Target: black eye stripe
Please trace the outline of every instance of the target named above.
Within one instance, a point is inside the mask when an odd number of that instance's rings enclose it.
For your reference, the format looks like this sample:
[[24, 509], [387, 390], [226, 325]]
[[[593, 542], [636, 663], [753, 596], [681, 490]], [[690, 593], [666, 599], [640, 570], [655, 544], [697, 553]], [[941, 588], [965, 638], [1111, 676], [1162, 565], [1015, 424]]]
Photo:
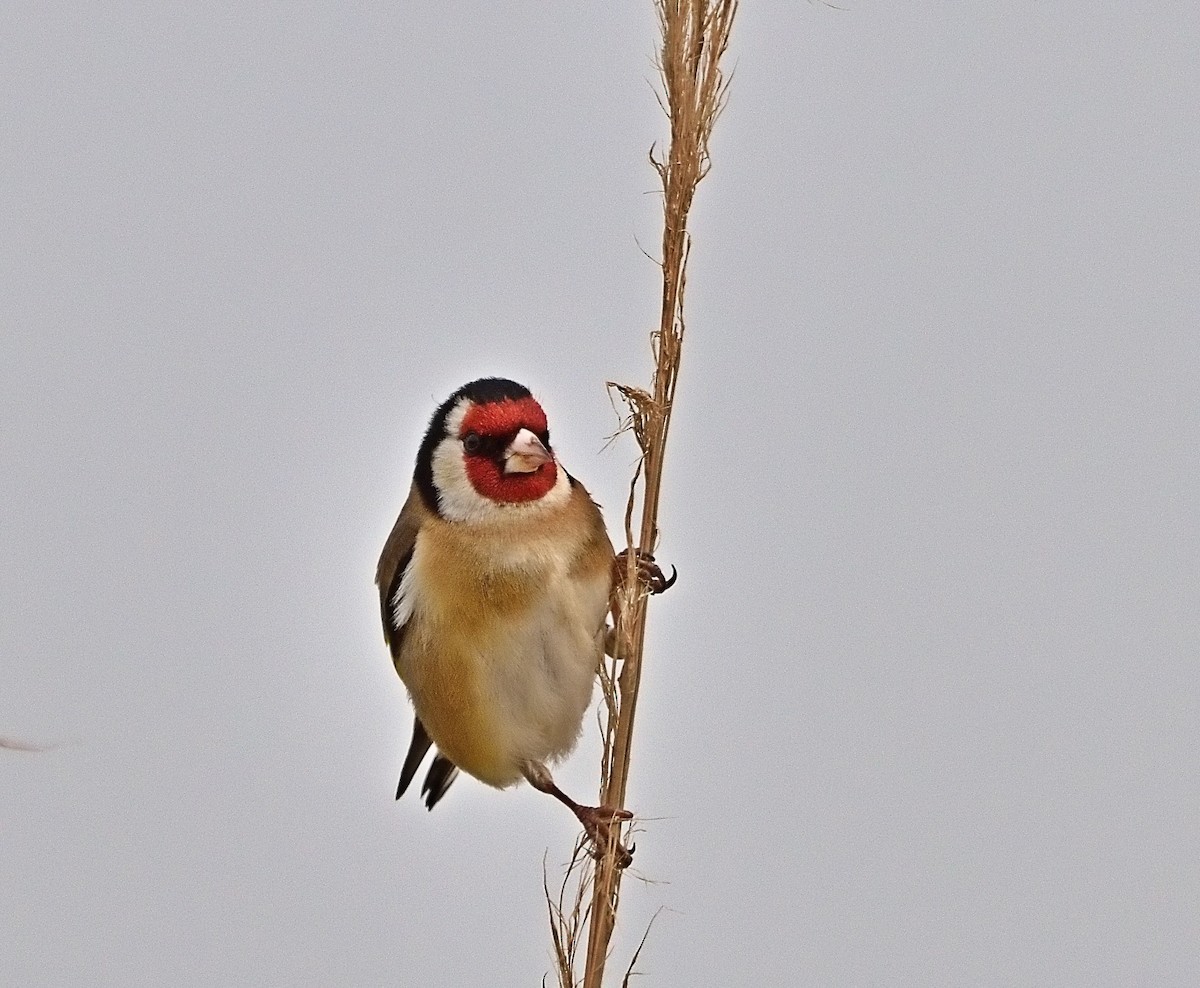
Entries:
[[[484, 457], [499, 462], [503, 461], [505, 449], [516, 439], [517, 431], [501, 436], [485, 435], [471, 431], [462, 436], [461, 441], [465, 455], [473, 457]], [[537, 437], [548, 450], [550, 447], [549, 430], [542, 430], [536, 433]]]
[[462, 439], [463, 448], [465, 453], [470, 456], [481, 456], [493, 459], [498, 459], [502, 457], [504, 449], [511, 442], [511, 438], [487, 436], [472, 432], [468, 432]]

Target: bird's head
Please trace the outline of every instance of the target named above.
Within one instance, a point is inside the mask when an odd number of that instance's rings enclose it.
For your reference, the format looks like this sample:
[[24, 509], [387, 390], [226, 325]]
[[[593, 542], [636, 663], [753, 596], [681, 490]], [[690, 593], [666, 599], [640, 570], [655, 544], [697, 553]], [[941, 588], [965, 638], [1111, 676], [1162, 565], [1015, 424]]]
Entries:
[[483, 378], [463, 386], [437, 408], [418, 453], [415, 480], [428, 505], [445, 519], [460, 522], [485, 521], [561, 503], [569, 494], [570, 479], [557, 463], [550, 445], [546, 414], [526, 387], [504, 378]]

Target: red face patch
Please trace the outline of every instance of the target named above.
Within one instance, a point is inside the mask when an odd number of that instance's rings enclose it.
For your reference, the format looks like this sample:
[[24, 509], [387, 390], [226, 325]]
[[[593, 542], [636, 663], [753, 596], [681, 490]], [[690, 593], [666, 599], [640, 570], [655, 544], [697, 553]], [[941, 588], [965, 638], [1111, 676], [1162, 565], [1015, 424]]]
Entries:
[[501, 437], [513, 435], [523, 427], [536, 434], [544, 433], [549, 428], [544, 411], [535, 399], [529, 397], [516, 400], [509, 399], [471, 406], [464, 417], [460, 431], [460, 438], [471, 432], [490, 437]]
[[[463, 455], [468, 479], [479, 494], [496, 502], [519, 503], [540, 499], [553, 488], [557, 480], [557, 465], [552, 461], [543, 464], [531, 473], [503, 473], [503, 465], [490, 455]], [[524, 428], [538, 435], [543, 434], [548, 428], [545, 413], [537, 401], [530, 397], [516, 400], [509, 399], [472, 406], [465, 415], [460, 430], [460, 439], [473, 432], [484, 437], [508, 441]]]

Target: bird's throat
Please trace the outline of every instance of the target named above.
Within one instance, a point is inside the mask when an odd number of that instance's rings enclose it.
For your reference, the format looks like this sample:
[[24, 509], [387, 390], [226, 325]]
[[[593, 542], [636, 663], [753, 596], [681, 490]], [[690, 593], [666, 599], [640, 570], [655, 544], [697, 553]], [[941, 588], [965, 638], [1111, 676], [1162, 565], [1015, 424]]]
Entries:
[[466, 461], [467, 477], [476, 492], [492, 501], [503, 503], [524, 503], [540, 499], [550, 492], [557, 482], [557, 466], [553, 461], [542, 464], [533, 472], [506, 474], [498, 463], [487, 458], [473, 457]]

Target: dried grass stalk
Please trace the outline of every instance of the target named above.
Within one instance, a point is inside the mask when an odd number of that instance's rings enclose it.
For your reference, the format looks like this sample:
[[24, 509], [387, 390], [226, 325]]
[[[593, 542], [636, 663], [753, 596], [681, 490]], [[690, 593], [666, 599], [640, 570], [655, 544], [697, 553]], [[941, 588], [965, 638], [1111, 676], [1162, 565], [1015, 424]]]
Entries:
[[[600, 675], [604, 698], [600, 714], [603, 745], [599, 802], [610, 807], [625, 807], [646, 624], [646, 592], [636, 579], [634, 547], [652, 552], [658, 540], [657, 517], [664, 461], [684, 336], [684, 300], [690, 240], [686, 223], [696, 189], [710, 168], [709, 139], [727, 99], [728, 82], [719, 65], [727, 50], [738, 0], [656, 0], [662, 47], [657, 62], [663, 86], [659, 100], [670, 123], [670, 140], [665, 156], [652, 146], [649, 159], [659, 177], [663, 193], [662, 298], [659, 327], [651, 334], [655, 365], [650, 390], [622, 384], [608, 384], [629, 410], [622, 429], [632, 432], [642, 454], [630, 485], [625, 517], [628, 568], [623, 590], [613, 607], [619, 655], [607, 662]], [[601, 988], [619, 901], [621, 875], [615, 842], [611, 842], [580, 879], [572, 915], [563, 916], [564, 896], [560, 894], [558, 912], [550, 905], [560, 988], [576, 986], [574, 961], [585, 921], [589, 927], [583, 988]], [[635, 534], [633, 519], [640, 502], [640, 520]], [[591, 905], [585, 905], [585, 889], [591, 888]]]

